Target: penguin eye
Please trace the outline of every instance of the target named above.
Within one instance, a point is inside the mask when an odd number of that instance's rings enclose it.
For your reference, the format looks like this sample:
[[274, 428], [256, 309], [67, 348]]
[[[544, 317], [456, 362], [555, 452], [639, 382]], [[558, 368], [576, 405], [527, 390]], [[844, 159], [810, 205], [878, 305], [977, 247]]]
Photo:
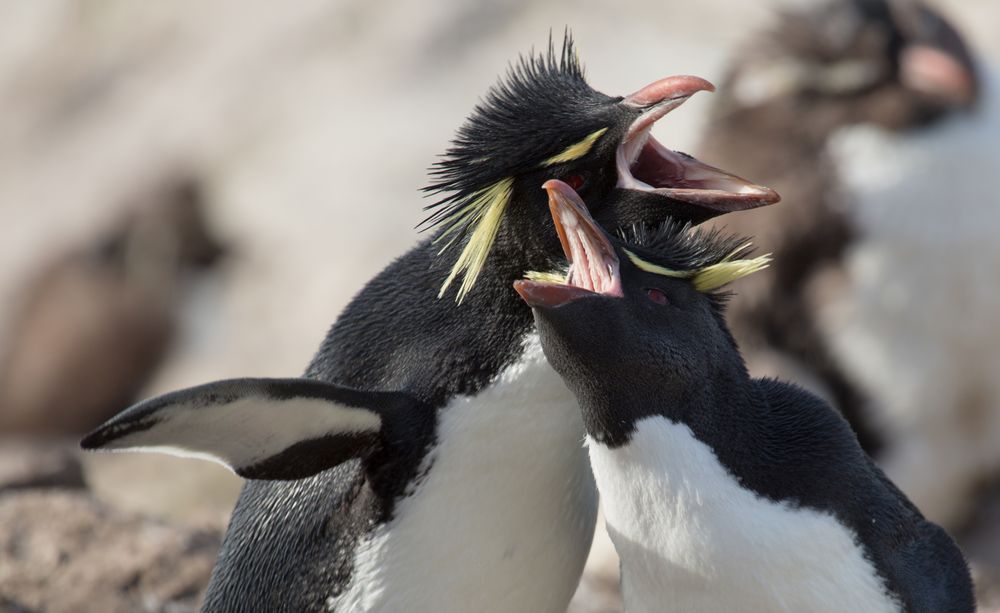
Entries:
[[566, 178], [565, 182], [576, 191], [579, 192], [582, 188], [586, 186], [588, 179], [586, 172], [585, 173], [571, 175]]
[[648, 299], [657, 304], [661, 305], [665, 305], [669, 304], [669, 300], [666, 295], [662, 290], [655, 288], [647, 288], [645, 291]]

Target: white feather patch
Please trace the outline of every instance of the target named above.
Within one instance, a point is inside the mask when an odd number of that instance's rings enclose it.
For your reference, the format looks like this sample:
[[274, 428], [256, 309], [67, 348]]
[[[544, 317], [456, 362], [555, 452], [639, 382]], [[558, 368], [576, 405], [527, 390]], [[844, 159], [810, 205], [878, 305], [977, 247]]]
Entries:
[[588, 447], [610, 534], [621, 559], [623, 597], [627, 612], [663, 612], [669, 602], [669, 610], [686, 611], [888, 612], [901, 610], [899, 604], [887, 594], [871, 563], [863, 555], [853, 533], [828, 514], [769, 501], [742, 487], [719, 462], [711, 448], [696, 439], [689, 428], [658, 416], [641, 420], [629, 444], [614, 450], [588, 438]]
[[473, 397], [456, 397], [441, 411], [436, 444], [420, 470], [426, 474], [409, 496], [399, 502], [393, 521], [376, 529], [357, 549], [351, 586], [327, 602], [329, 610], [413, 613], [564, 613], [582, 572], [596, 521], [596, 493], [582, 441], [584, 425], [572, 394], [544, 358], [537, 335], [530, 336], [522, 359], [503, 372], [489, 387]]
[[279, 400], [256, 396], [246, 396], [225, 404], [205, 406], [197, 402], [188, 402], [166, 407], [155, 413], [156, 424], [148, 429], [124, 435], [107, 443], [104, 449], [116, 451], [160, 452], [182, 457], [192, 457], [217, 462], [229, 468], [250, 466], [280, 453], [298, 442], [330, 435], [378, 431], [382, 419], [373, 411], [336, 404], [322, 399], [301, 397]]

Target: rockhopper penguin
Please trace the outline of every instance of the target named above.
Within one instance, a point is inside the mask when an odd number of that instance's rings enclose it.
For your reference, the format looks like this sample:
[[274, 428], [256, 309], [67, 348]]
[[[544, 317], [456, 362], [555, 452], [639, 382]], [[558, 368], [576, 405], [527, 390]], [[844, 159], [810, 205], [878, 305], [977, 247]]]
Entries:
[[[697, 77], [667, 77], [623, 98], [604, 95], [588, 86], [569, 37], [560, 50], [520, 59], [476, 108], [435, 170], [429, 191], [444, 194], [426, 222], [436, 233], [390, 265], [361, 291], [333, 326], [302, 381], [221, 382], [138, 406], [84, 441], [91, 448], [171, 447], [216, 457], [250, 478], [237, 504], [205, 601], [206, 611], [494, 611], [563, 613], [576, 587], [595, 527], [596, 493], [581, 439], [584, 431], [572, 396], [542, 355], [530, 311], [510, 287], [526, 270], [543, 268], [560, 253], [541, 183], [554, 176], [576, 186], [600, 223], [610, 226], [661, 222], [668, 215], [695, 222], [726, 212], [776, 202], [775, 193], [664, 147], [649, 135], [653, 123], [697, 92], [713, 87]], [[389, 396], [360, 390], [389, 390]]]
[[610, 239], [590, 217], [585, 205], [564, 182], [548, 181], [552, 213], [570, 265], [568, 274], [531, 275], [515, 287], [533, 309], [544, 352], [578, 399], [587, 433], [586, 441], [612, 540], [621, 558], [623, 598], [627, 611], [973, 611], [974, 599], [968, 570], [961, 552], [941, 528], [929, 522], [865, 455], [846, 422], [819, 398], [789, 383], [750, 377], [724, 321], [718, 287], [765, 266], [769, 258], [743, 259], [749, 244], [717, 233], [690, 233], [687, 227], [671, 222], [656, 230], [637, 229], [621, 241]]

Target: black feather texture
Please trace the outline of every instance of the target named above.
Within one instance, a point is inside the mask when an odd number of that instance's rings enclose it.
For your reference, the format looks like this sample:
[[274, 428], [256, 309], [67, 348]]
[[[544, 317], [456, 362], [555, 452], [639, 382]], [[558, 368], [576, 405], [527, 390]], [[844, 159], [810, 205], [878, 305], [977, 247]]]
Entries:
[[669, 220], [656, 227], [636, 226], [619, 230], [619, 237], [625, 242], [625, 247], [649, 263], [680, 272], [697, 270], [747, 256], [752, 250], [750, 240], [745, 237], [728, 233], [720, 229], [693, 229], [692, 223]]
[[696, 289], [706, 295], [714, 311], [721, 317], [733, 293], [724, 289], [730, 282], [766, 267], [770, 259], [770, 254], [751, 260], [744, 259], [753, 251], [750, 239], [715, 228], [707, 230], [693, 230], [690, 222], [678, 222], [669, 219], [658, 227], [636, 226], [618, 232], [627, 250], [644, 261], [678, 273], [690, 273], [690, 278]]

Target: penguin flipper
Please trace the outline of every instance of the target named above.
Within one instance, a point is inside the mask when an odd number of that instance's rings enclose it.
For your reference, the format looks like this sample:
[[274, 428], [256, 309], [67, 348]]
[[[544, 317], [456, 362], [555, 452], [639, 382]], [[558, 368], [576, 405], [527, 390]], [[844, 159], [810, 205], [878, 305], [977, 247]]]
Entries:
[[305, 478], [349, 460], [367, 456], [379, 447], [384, 414], [413, 403], [408, 395], [392, 392], [365, 392], [310, 379], [279, 379], [245, 378], [218, 381], [165, 394], [133, 405], [88, 434], [80, 443], [85, 450], [150, 451], [185, 457], [196, 457], [221, 463], [240, 476], [250, 479], [287, 480]]

